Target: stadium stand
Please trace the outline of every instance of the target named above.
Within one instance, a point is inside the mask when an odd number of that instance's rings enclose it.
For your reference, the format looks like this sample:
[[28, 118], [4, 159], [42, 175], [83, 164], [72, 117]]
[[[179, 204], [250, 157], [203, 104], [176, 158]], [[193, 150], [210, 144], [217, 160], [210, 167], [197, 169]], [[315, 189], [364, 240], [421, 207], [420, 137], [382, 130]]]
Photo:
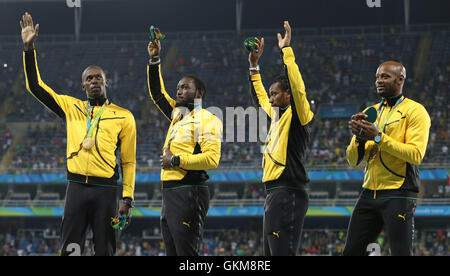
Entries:
[[[261, 231], [244, 231], [236, 229], [226, 231], [220, 230], [210, 230], [205, 232], [200, 251], [206, 256], [263, 256]], [[58, 255], [59, 243], [57, 229], [46, 229], [20, 229], [16, 233], [0, 232], [0, 256]], [[303, 232], [300, 248], [298, 255], [303, 256], [336, 256], [340, 255], [345, 242], [346, 230], [342, 229], [328, 229], [318, 230], [308, 229]], [[116, 255], [121, 256], [164, 256], [164, 245], [158, 232], [154, 235], [125, 235], [120, 238]], [[414, 237], [414, 256], [450, 256], [449, 250], [450, 242], [450, 232], [442, 229], [429, 229], [425, 230], [416, 230]], [[389, 255], [388, 242], [382, 233], [377, 241], [381, 246], [383, 256]], [[88, 236], [83, 254], [88, 256], [92, 254], [91, 236]]]
[[[13, 136], [7, 127], [6, 127], [2, 124], [0, 127], [0, 151], [0, 156], [3, 157], [7, 150], [12, 146]], [[1, 158], [0, 160], [1, 162]]]
[[[406, 95], [424, 104], [430, 115], [432, 124], [427, 152], [420, 169], [448, 169], [449, 104], [447, 97], [450, 87], [450, 46], [447, 25], [442, 30], [402, 32], [394, 28], [387, 28], [382, 32], [378, 29], [365, 29], [354, 34], [352, 29], [342, 28], [342, 32], [319, 33], [312, 30], [310, 35], [300, 32], [294, 33], [293, 48], [307, 88], [308, 97], [316, 117], [311, 129], [311, 139], [306, 160], [308, 170], [337, 172], [342, 171], [360, 171], [364, 167], [349, 168], [345, 156], [345, 149], [352, 136], [347, 128], [348, 115], [330, 112], [330, 107], [344, 107], [346, 112], [356, 112], [378, 101], [374, 84], [374, 72], [380, 62], [392, 59], [402, 62], [407, 68]], [[148, 59], [144, 34], [133, 39], [104, 39], [97, 37], [91, 42], [68, 43], [63, 40], [39, 38], [38, 51], [38, 63], [43, 80], [58, 93], [84, 98], [80, 81], [82, 69], [91, 64], [97, 64], [104, 68], [110, 83], [108, 95], [112, 101], [131, 110], [137, 121], [137, 173], [148, 174], [159, 171], [159, 157], [169, 123], [160, 113], [151, 101], [148, 95], [145, 67]], [[66, 152], [65, 127], [62, 121], [44, 107], [25, 90], [21, 57], [22, 45], [15, 43], [1, 43], [0, 72], [0, 97], [0, 169], [1, 173], [38, 175], [44, 173], [66, 173]], [[248, 93], [248, 55], [241, 43], [248, 33], [238, 37], [226, 32], [213, 32], [208, 34], [182, 33], [170, 35], [163, 42], [163, 75], [166, 89], [174, 95], [178, 80], [185, 74], [196, 75], [206, 81], [207, 91], [204, 105], [222, 108], [241, 106], [245, 108], [254, 105]], [[4, 177], [0, 184], [0, 207], [63, 207], [66, 184], [64, 178], [36, 184], [12, 183]], [[0, 255], [56, 255], [59, 246], [57, 226], [44, 229], [25, 229], [0, 232]], [[258, 227], [250, 231], [234, 229], [205, 231], [202, 250], [204, 255], [262, 255], [261, 233]], [[246, 181], [210, 181], [211, 206], [262, 206], [265, 194], [259, 178]], [[336, 181], [324, 179], [309, 184], [310, 206], [353, 206], [361, 187], [360, 180]], [[262, 141], [252, 142], [222, 142], [222, 154], [219, 170], [240, 173], [244, 170], [260, 171]], [[345, 238], [346, 230], [327, 230], [307, 229], [303, 234], [300, 255], [340, 255]], [[117, 255], [163, 255], [164, 249], [159, 232], [152, 229], [149, 234], [126, 233], [119, 242]], [[449, 255], [450, 231], [443, 226], [443, 230], [426, 228], [417, 230], [414, 255]], [[272, 79], [281, 72], [279, 52], [273, 32], [262, 30], [255, 33], [265, 37], [266, 43], [261, 65], [264, 84], [268, 87]], [[447, 180], [423, 180], [419, 204], [447, 206], [450, 190], [447, 173]], [[137, 206], [155, 208], [161, 207], [161, 194], [159, 182], [137, 183], [135, 197]], [[387, 247], [383, 246], [382, 255], [388, 255]], [[85, 253], [89, 255], [92, 251], [88, 248]], [[383, 236], [378, 243], [383, 244]]]
[[22, 141], [24, 142], [17, 145], [16, 144], [14, 157], [10, 166], [10, 168], [15, 169], [18, 171], [25, 172], [44, 170], [49, 170], [61, 168], [64, 168], [66, 164], [65, 151], [66, 153], [66, 137], [65, 132], [60, 130], [54, 126], [45, 126], [41, 129], [38, 123], [33, 131], [30, 126], [27, 128], [26, 135], [27, 138]]
[[[448, 163], [448, 131], [447, 112], [448, 104], [442, 98], [449, 88], [448, 72], [449, 68], [440, 61], [448, 59], [445, 46], [448, 37], [439, 33], [435, 33], [430, 53], [430, 70], [424, 84], [414, 81], [414, 72], [415, 56], [421, 40], [421, 35], [416, 33], [397, 33], [393, 30], [388, 34], [371, 33], [360, 35], [322, 36], [303, 36], [296, 40], [293, 45], [308, 91], [308, 95], [316, 115], [316, 121], [312, 128], [312, 137], [307, 162], [308, 166], [346, 166], [344, 150], [351, 136], [347, 128], [347, 117], [321, 119], [321, 106], [353, 103], [354, 112], [378, 100], [374, 88], [374, 71], [381, 61], [391, 59], [399, 60], [409, 69], [406, 88], [407, 95], [425, 104], [433, 120], [429, 150], [425, 160], [435, 163]], [[65, 44], [45, 44], [39, 47], [38, 63], [44, 80], [59, 93], [65, 93], [77, 97], [83, 97], [77, 72], [81, 72], [89, 63], [102, 65], [111, 83], [107, 93], [112, 100], [130, 109], [138, 121], [138, 161], [139, 167], [153, 167], [156, 163], [168, 124], [150, 101], [146, 87], [145, 66], [146, 59], [145, 43], [140, 41], [111, 43], [98, 41], [94, 44], [89, 43], [73, 45]], [[163, 44], [167, 54], [163, 61], [168, 63], [163, 69], [166, 89], [173, 93], [179, 79], [185, 74], [197, 74], [207, 82], [208, 92], [205, 102], [206, 106], [216, 106], [220, 108], [238, 106], [247, 107], [253, 105], [248, 94], [247, 67], [247, 54], [239, 39], [213, 39], [203, 36], [201, 40], [189, 39], [180, 44], [178, 40], [166, 39]], [[20, 110], [10, 110], [5, 122], [58, 122], [54, 115], [43, 107], [25, 91], [22, 86], [19, 95], [15, 92]], [[260, 143], [223, 143], [222, 165], [257, 166], [260, 162]], [[266, 41], [266, 49], [261, 62], [263, 78], [266, 85], [281, 71], [275, 39], [268, 37]], [[40, 141], [26, 141], [27, 145], [16, 152], [12, 168], [28, 167], [19, 163], [37, 159], [42, 154]], [[48, 149], [53, 160], [36, 160], [32, 166], [40, 168], [64, 168], [65, 164]], [[57, 147], [60, 137], [64, 137], [64, 128], [60, 126], [54, 134]], [[6, 50], [9, 56], [17, 56], [21, 51], [10, 46]], [[20, 59], [7, 61], [15, 68], [20, 67]], [[23, 82], [22, 72], [16, 72], [17, 77]], [[38, 152], [30, 150], [34, 145]], [[38, 128], [36, 135], [42, 136]]]
[[[422, 33], [400, 33], [392, 27], [387, 33], [367, 33], [355, 35], [302, 35], [292, 43], [308, 90], [308, 95], [317, 118], [311, 129], [312, 138], [306, 161], [308, 167], [319, 169], [333, 167], [349, 169], [345, 156], [345, 148], [351, 136], [347, 128], [348, 117], [340, 118], [326, 115], [320, 107], [352, 103], [354, 112], [378, 100], [374, 88], [374, 70], [381, 61], [394, 58], [404, 63], [408, 71], [406, 94], [423, 103], [429, 111], [433, 123], [430, 135], [429, 149], [423, 163], [448, 164], [448, 126], [447, 115], [448, 103], [443, 99], [449, 87], [448, 73], [449, 69], [444, 60], [448, 60], [448, 37], [444, 31], [432, 33], [432, 43], [430, 49], [429, 68], [422, 83], [416, 80], [414, 74], [415, 56], [423, 37]], [[168, 123], [150, 101], [146, 85], [145, 68], [147, 57], [145, 41], [117, 41], [113, 43], [99, 41], [92, 43], [44, 43], [38, 46], [38, 62], [43, 80], [58, 92], [83, 98], [78, 74], [89, 64], [98, 64], [105, 68], [110, 82], [108, 93], [112, 100], [131, 109], [138, 122], [138, 171], [145, 172], [149, 169], [158, 167], [159, 154]], [[162, 62], [166, 89], [173, 94], [177, 81], [185, 74], [197, 74], [206, 81], [208, 89], [205, 105], [216, 105], [222, 108], [229, 106], [249, 106], [253, 105], [248, 93], [247, 66], [247, 52], [241, 45], [241, 37], [231, 37], [217, 33], [212, 39], [205, 35], [184, 39], [182, 45], [178, 39], [165, 39], [164, 44], [166, 55]], [[12, 151], [14, 156], [6, 167], [16, 172], [65, 171], [65, 127], [55, 116], [24, 90], [20, 55], [21, 47], [7, 44], [2, 49], [6, 54], [10, 79], [20, 79], [20, 88], [9, 86], [20, 110], [6, 110], [5, 123], [27, 123], [26, 131]], [[244, 167], [257, 168], [261, 161], [260, 148], [262, 143], [226, 143], [222, 144], [222, 156], [220, 167]], [[281, 70], [275, 38], [266, 37], [266, 49], [261, 62], [263, 79], [267, 85]], [[7, 148], [8, 142], [2, 145]]]

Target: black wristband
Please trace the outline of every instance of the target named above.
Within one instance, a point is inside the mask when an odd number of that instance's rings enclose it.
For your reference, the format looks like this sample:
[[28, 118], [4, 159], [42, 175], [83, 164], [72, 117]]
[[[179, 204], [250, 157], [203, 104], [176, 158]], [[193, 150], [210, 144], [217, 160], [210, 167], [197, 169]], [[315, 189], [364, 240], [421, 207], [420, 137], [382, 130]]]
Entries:
[[158, 55], [158, 60], [154, 61], [152, 61], [152, 57], [149, 59], [148, 64], [151, 65], [157, 65], [161, 63], [161, 60]]
[[171, 159], [171, 165], [174, 167], [178, 167], [180, 164], [180, 156], [173, 156]]
[[125, 197], [124, 199], [123, 197], [123, 203], [130, 207], [131, 208], [133, 208], [135, 204], [134, 205], [134, 201], [130, 198], [129, 197]]

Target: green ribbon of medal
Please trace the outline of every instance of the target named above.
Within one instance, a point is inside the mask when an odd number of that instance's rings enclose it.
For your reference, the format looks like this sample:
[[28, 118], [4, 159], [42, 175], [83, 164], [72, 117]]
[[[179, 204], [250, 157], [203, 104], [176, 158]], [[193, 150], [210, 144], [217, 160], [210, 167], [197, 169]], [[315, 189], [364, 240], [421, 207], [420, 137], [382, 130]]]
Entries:
[[93, 131], [97, 125], [101, 116], [109, 102], [107, 99], [104, 104], [102, 106], [93, 120], [90, 115], [89, 116], [92, 107], [91, 107], [89, 102], [88, 101], [88, 106], [86, 114], [87, 118], [87, 129], [85, 137], [82, 143], [83, 148], [86, 150], [90, 150], [94, 145], [94, 139], [92, 138], [93, 132]]
[[[402, 97], [398, 99], [393, 107], [392, 106], [389, 112], [386, 116], [384, 122], [380, 128], [380, 122], [383, 109], [383, 105], [384, 99], [380, 102], [380, 105], [377, 111], [377, 121], [375, 125], [376, 129], [380, 132], [383, 133], [388, 121], [394, 110], [404, 99], [403, 95]], [[370, 160], [376, 156], [379, 151], [379, 146], [375, 143], [371, 151], [370, 151], [368, 160]]]

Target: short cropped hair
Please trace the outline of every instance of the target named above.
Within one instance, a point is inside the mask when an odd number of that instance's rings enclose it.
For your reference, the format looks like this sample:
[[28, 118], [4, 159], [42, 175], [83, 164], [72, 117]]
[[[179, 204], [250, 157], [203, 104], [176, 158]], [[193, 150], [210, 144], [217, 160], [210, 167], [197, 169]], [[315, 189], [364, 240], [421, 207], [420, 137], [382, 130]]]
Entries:
[[290, 86], [288, 77], [283, 73], [283, 74], [278, 75], [273, 82], [274, 83], [278, 83], [283, 92], [284, 91], [288, 90], [290, 93]]
[[197, 77], [189, 75], [190, 76], [185, 76], [185, 78], [188, 78], [192, 79], [197, 90], [198, 88], [202, 94], [202, 98], [204, 98], [206, 94], [206, 86], [204, 82], [205, 81], [203, 81]]

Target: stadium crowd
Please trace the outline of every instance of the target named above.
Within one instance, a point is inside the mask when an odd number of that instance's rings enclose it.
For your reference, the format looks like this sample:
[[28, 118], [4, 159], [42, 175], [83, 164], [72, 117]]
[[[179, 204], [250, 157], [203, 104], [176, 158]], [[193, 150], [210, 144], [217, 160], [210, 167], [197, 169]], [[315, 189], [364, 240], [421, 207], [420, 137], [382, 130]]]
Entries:
[[15, 152], [10, 168], [19, 173], [23, 173], [48, 170], [48, 171], [60, 168], [64, 168], [66, 160], [65, 156], [66, 148], [66, 137], [64, 132], [57, 131], [57, 127], [52, 126], [41, 129], [38, 124], [33, 131], [29, 126], [27, 129], [26, 138], [23, 142], [16, 145]]
[[3, 155], [12, 145], [13, 137], [10, 131], [3, 125], [1, 125], [0, 128], [0, 156], [4, 156]]
[[[379, 63], [391, 59], [401, 61], [407, 68], [407, 81], [405, 87], [405, 95], [423, 104], [430, 115], [432, 122], [427, 152], [423, 162], [433, 164], [449, 164], [448, 151], [449, 125], [448, 116], [449, 104], [447, 97], [450, 87], [450, 48], [439, 45], [450, 45], [448, 35], [439, 31], [432, 34], [434, 38], [428, 65], [422, 81], [417, 79], [413, 68], [421, 35], [416, 33], [374, 33], [334, 36], [325, 35], [299, 36], [294, 33], [293, 48], [307, 88], [308, 98], [316, 117], [311, 129], [311, 140], [305, 164], [309, 166], [346, 166], [345, 149], [351, 137], [347, 125], [348, 117], [321, 118], [321, 106], [353, 103], [355, 112], [379, 101], [374, 85], [374, 73]], [[98, 64], [103, 67], [109, 80], [108, 95], [113, 102], [132, 111], [137, 121], [137, 154], [138, 170], [159, 166], [158, 160], [169, 122], [163, 118], [148, 96], [145, 68], [148, 57], [145, 49], [148, 41], [114, 42], [98, 41], [99, 47], [92, 43], [63, 43], [38, 45], [38, 63], [43, 80], [58, 93], [84, 98], [80, 85], [81, 72], [87, 64]], [[13, 150], [14, 154], [9, 168], [18, 173], [65, 170], [66, 139], [65, 128], [55, 115], [43, 107], [25, 89], [21, 59], [21, 48], [8, 45], [1, 49], [5, 54], [0, 59], [0, 92], [0, 102], [9, 97], [13, 97], [16, 108], [7, 111], [0, 127], [0, 162], [7, 150]], [[166, 90], [173, 95], [178, 81], [185, 74], [197, 75], [207, 83], [207, 91], [204, 106], [216, 106], [221, 108], [241, 106], [245, 108], [254, 105], [248, 92], [248, 54], [241, 44], [245, 36], [234, 38], [222, 37], [218, 34], [213, 37], [187, 38], [182, 42], [168, 37], [164, 42], [165, 53], [177, 48], [176, 55], [162, 57], [162, 63]], [[201, 251], [202, 255], [245, 256], [263, 255], [261, 232], [234, 230], [205, 232]], [[59, 239], [26, 232], [0, 232], [0, 255], [57, 255], [59, 248]], [[346, 230], [304, 230], [299, 255], [340, 255], [345, 241]], [[261, 163], [261, 143], [223, 142], [220, 166], [259, 167]], [[117, 255], [138, 256], [164, 256], [164, 245], [160, 239], [125, 233], [118, 241]], [[448, 230], [416, 230], [414, 244], [414, 255], [450, 255], [450, 234]], [[276, 39], [265, 36], [266, 48], [260, 64], [264, 83], [267, 87], [272, 79], [282, 71]], [[26, 129], [25, 139], [18, 139], [15, 144], [13, 135], [5, 126], [16, 122], [31, 123]], [[243, 198], [253, 199], [265, 197], [261, 186], [248, 185]], [[388, 255], [387, 244], [382, 234], [377, 242], [382, 245], [382, 255]], [[92, 252], [89, 240], [84, 254], [89, 256]], [[0, 111], [4, 111], [8, 106], [2, 105]]]
[[[449, 130], [447, 118], [448, 102], [445, 97], [450, 88], [448, 59], [449, 53], [433, 51], [429, 66], [423, 81], [416, 81], [413, 70], [414, 60], [420, 38], [418, 33], [386, 34], [374, 33], [348, 36], [302, 36], [293, 40], [293, 46], [307, 89], [308, 97], [316, 117], [311, 131], [312, 137], [306, 164], [310, 166], [326, 165], [346, 166], [345, 148], [352, 136], [347, 127], [348, 118], [320, 118], [320, 107], [325, 104], [353, 104], [356, 112], [379, 100], [374, 88], [374, 72], [381, 61], [394, 58], [405, 64], [408, 72], [405, 95], [425, 104], [432, 120], [428, 150], [424, 162], [435, 163], [448, 163], [448, 142]], [[76, 72], [81, 72], [86, 63], [97, 63], [104, 67], [110, 82], [108, 94], [112, 101], [131, 110], [138, 121], [138, 167], [150, 167], [158, 163], [159, 153], [168, 124], [151, 102], [148, 95], [145, 72], [146, 52], [144, 42], [118, 42], [111, 44], [99, 41], [102, 50], [98, 55], [86, 54], [94, 48], [91, 44], [67, 45], [47, 45], [39, 48], [38, 61], [42, 77], [53, 88], [60, 93], [84, 98]], [[220, 34], [213, 39], [203, 36], [199, 39], [186, 39], [181, 47], [179, 40], [164, 40], [164, 49], [177, 48], [177, 55], [164, 57], [163, 62], [170, 62], [163, 70], [166, 89], [173, 94], [177, 81], [185, 74], [194, 74], [205, 80], [208, 92], [204, 105], [222, 108], [241, 106], [245, 108], [254, 105], [248, 92], [247, 51], [241, 46], [243, 37], [233, 38], [220, 38]], [[65, 127], [58, 127], [49, 138], [56, 145], [47, 150], [53, 158], [40, 158], [49, 144], [45, 139], [28, 139], [16, 147], [15, 156], [11, 168], [20, 169], [64, 168], [65, 164], [60, 161], [65, 141], [57, 137], [64, 137]], [[260, 148], [263, 142], [251, 143], [222, 143], [222, 165], [259, 166], [261, 161]], [[20, 108], [12, 112], [5, 118], [5, 122], [57, 122], [56, 116], [44, 108], [30, 95], [23, 97], [24, 87], [16, 99]], [[266, 49], [261, 62], [262, 74], [265, 85], [269, 85], [271, 80], [282, 71], [275, 38], [266, 37]], [[18, 73], [23, 82], [19, 61], [9, 63], [8, 71]], [[38, 137], [48, 135], [49, 130], [43, 128], [27, 132]], [[447, 40], [446, 36], [438, 32], [435, 39]], [[67, 50], [73, 53], [69, 58], [64, 54]], [[8, 49], [13, 52], [18, 50]]]
[[[217, 231], [205, 231], [200, 253], [205, 256], [263, 256], [263, 250], [261, 233], [257, 231], [244, 231], [236, 229]], [[0, 256], [54, 255], [58, 255], [59, 245], [59, 240], [55, 238], [47, 238], [28, 232], [17, 234], [18, 233], [1, 232], [0, 237]], [[326, 230], [304, 230], [298, 255], [303, 256], [314, 256], [318, 255], [335, 256], [341, 255], [345, 242], [346, 230]], [[415, 230], [414, 241], [414, 256], [450, 256], [450, 230]], [[125, 233], [119, 240], [117, 244], [117, 256], [165, 256], [163, 239], [154, 238], [150, 239]], [[389, 255], [388, 244], [382, 232], [377, 242], [381, 247], [381, 256]], [[84, 255], [89, 255], [93, 254], [91, 241], [87, 240]]]

